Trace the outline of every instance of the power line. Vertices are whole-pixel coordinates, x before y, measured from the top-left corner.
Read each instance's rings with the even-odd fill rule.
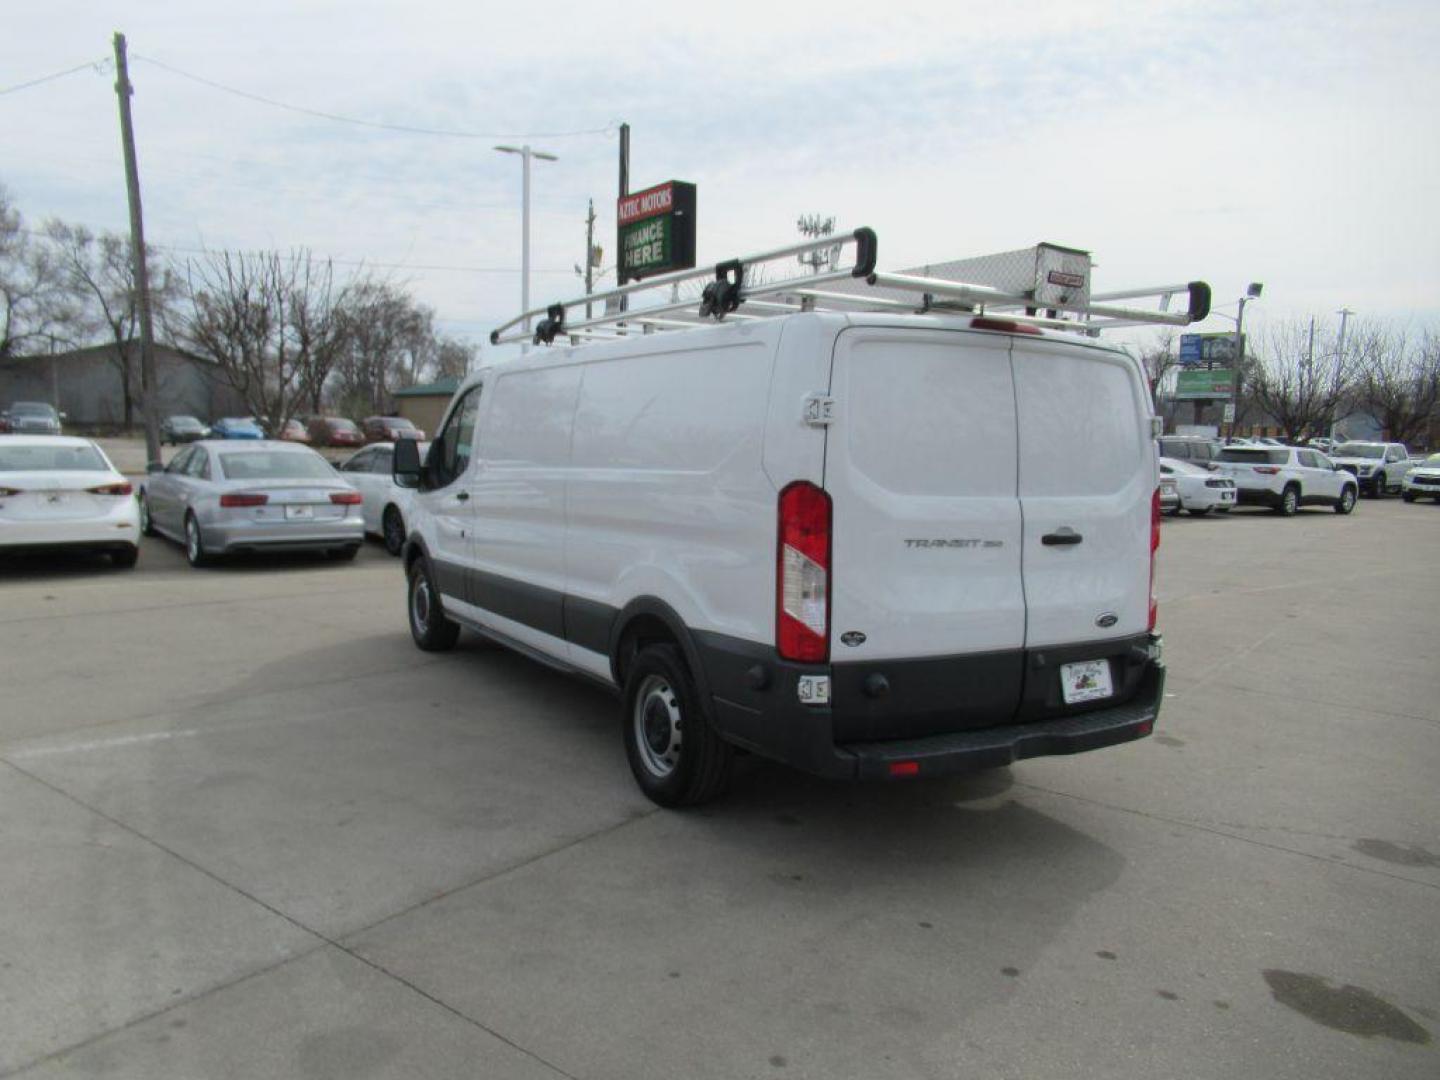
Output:
[[[0,96],[13,93],[65,77],[87,69],[92,70],[98,74],[102,74],[109,65],[109,59],[104,57],[86,62],[71,68],[5,88],[0,88]]]
[[[557,132],[539,132],[517,133],[512,132],[490,133],[451,129],[440,129],[365,120],[286,103],[220,83],[185,71],[155,59],[135,54],[132,59],[139,60],[191,81],[261,104],[331,121],[376,129],[428,136],[479,139],[553,139],[613,134],[614,124],[602,128]]]
[[[519,268],[509,267],[470,266],[444,264],[424,264],[409,262],[384,262],[331,256],[313,252],[315,258],[338,265],[380,269],[414,270],[482,274],[520,274]],[[241,255],[263,255],[271,252],[259,249],[239,249],[192,247],[147,241],[147,247],[159,251],[185,255],[213,255],[231,253]],[[533,273],[568,276],[573,274],[573,269],[554,269],[532,268]],[[21,227],[18,232],[40,239],[48,239],[46,231]],[[93,234],[110,231],[90,228]]]

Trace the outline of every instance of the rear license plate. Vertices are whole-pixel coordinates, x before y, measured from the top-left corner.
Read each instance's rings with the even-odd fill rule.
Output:
[[[1105,660],[1095,660],[1062,665],[1060,671],[1063,701],[1067,704],[1075,704],[1108,697],[1113,693],[1113,689],[1109,662]]]
[[[313,508],[308,505],[288,505],[285,509],[285,515],[287,520],[308,520],[313,519]]]

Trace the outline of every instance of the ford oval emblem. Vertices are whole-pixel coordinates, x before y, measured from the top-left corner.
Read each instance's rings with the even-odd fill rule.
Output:
[[[1111,612],[1107,612],[1100,615],[1095,621],[1097,626],[1104,628],[1109,628],[1114,626],[1118,621],[1118,615]]]
[[[840,641],[847,646],[856,647],[864,643],[868,639],[864,633],[857,631],[848,631],[841,635]]]

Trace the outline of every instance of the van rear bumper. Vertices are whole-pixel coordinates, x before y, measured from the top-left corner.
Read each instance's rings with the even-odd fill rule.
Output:
[[[864,780],[904,779],[919,776],[942,776],[1007,765],[1024,758],[1079,753],[1138,739],[1151,734],[1163,694],[1164,667],[1157,663],[1149,666],[1135,699],[1110,709],[1059,718],[908,740],[838,745],[835,752],[854,757],[854,777]]]
[[[1058,680],[1045,676],[1032,680],[1025,702],[1001,720],[957,725],[959,729],[919,731],[904,737],[846,739],[840,732],[861,730],[828,707],[801,705],[796,686],[801,675],[835,670],[776,662],[771,653],[766,664],[753,647],[734,651],[716,647],[716,637],[702,644],[717,730],[729,741],[808,772],[836,779],[880,780],[949,775],[1005,765],[1030,757],[1079,753],[1145,737],[1151,734],[1163,697],[1165,670],[1157,649],[1139,648],[1139,638],[1122,641],[1124,660],[1112,659],[1120,700],[1106,708],[1097,703],[1068,710],[1058,702]],[[1032,667],[1045,669],[1074,658],[1069,653],[1092,655],[1095,646],[1081,646],[1029,656]],[[907,727],[906,716],[889,716],[887,726],[898,735]],[[753,678],[744,690],[738,685],[747,674]]]

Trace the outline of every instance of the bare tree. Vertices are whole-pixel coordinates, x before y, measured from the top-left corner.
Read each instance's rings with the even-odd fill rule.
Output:
[[[1247,373],[1249,392],[1257,406],[1275,420],[1292,442],[1312,433],[1326,429],[1338,406],[1352,391],[1359,366],[1355,360],[1359,349],[1348,342],[1344,355],[1339,354],[1326,334],[1315,340],[1307,323],[1293,322],[1277,326],[1267,334]]]
[[[107,357],[119,374],[122,393],[123,425],[128,429],[132,426],[135,402],[140,392],[139,303],[128,237],[110,233],[94,234],[86,228],[51,219],[44,230],[55,263],[72,295],[78,326],[88,340],[102,335],[114,349]],[[179,288],[175,277],[156,268],[153,250],[146,253],[150,263],[151,308],[158,322],[168,326]]]
[[[1428,428],[1440,400],[1440,336],[1432,331],[1425,332],[1416,343],[1405,333],[1389,333],[1377,328],[1367,328],[1357,335],[1361,367],[1357,390],[1358,399],[1368,407],[1393,441],[1409,443]]]
[[[24,228],[22,216],[10,206],[8,194],[0,187],[0,358],[22,355],[47,345],[52,353],[57,342],[68,346],[74,343],[77,318],[73,297],[66,285],[65,277],[47,246],[33,242]]]
[[[338,397],[345,412],[380,413],[387,409],[392,391],[416,383],[435,346],[434,313],[392,282],[362,281],[351,289],[341,315],[344,326],[345,345],[337,361]]]
[[[181,322],[182,341],[193,351],[215,362],[233,387],[245,398],[253,413],[277,430],[303,406],[316,400],[345,346],[345,320],[340,313],[348,298],[349,285],[336,283],[332,264],[303,249],[284,256],[278,253],[216,253],[186,265],[190,305]]]
[[[1178,359],[1175,349],[1175,333],[1167,330],[1160,333],[1150,347],[1141,350],[1140,362],[1148,380],[1153,407],[1156,414],[1160,415],[1162,386],[1169,373],[1178,367]]]
[[[449,337],[439,337],[435,343],[432,376],[437,379],[463,379],[469,371],[478,353],[478,348],[473,344]]]

